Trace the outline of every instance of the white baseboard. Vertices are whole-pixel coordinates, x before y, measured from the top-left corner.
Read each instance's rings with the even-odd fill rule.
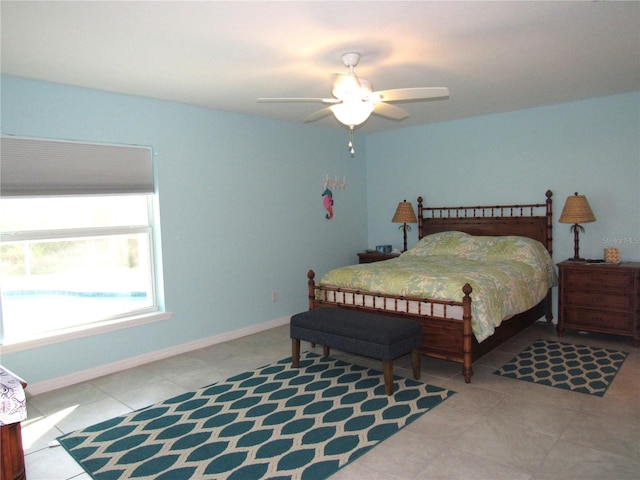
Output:
[[[75,373],[28,385],[26,390],[29,395],[35,395],[65,387],[131,368],[196,350],[264,331],[290,323],[290,316],[278,319],[206,338],[133,357],[123,360],[80,371]]]

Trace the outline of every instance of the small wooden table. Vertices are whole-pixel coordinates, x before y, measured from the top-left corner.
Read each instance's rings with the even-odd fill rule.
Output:
[[[396,258],[401,254],[397,253],[383,253],[375,251],[364,251],[366,252],[361,252],[357,254],[359,258],[359,264],[367,263],[371,263],[391,259]]]
[[[22,442],[21,423],[18,422],[0,426],[0,447],[1,451],[0,472],[0,478],[8,480],[26,480],[23,445]],[[21,383],[23,390],[28,385],[24,380],[6,369],[2,369]]]

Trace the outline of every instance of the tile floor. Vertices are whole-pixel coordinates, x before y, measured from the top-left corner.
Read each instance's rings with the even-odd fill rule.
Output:
[[[628,339],[591,334],[568,333],[563,341],[601,346],[631,352],[605,397],[595,397],[492,375],[493,371],[540,337],[556,339],[555,329],[544,323],[537,323],[475,364],[473,382],[467,386],[462,379],[459,365],[423,357],[423,381],[454,390],[457,394],[333,476],[331,480],[504,479],[512,480],[541,479],[640,479],[640,349],[634,349]],[[58,390],[28,397],[29,419],[22,425],[28,480],[91,479],[61,447],[48,447],[49,442],[64,433],[125,413],[290,355],[288,325],[261,333],[167,359]],[[380,369],[377,361],[332,352],[343,359]],[[411,376],[409,358],[396,361],[396,374]]]

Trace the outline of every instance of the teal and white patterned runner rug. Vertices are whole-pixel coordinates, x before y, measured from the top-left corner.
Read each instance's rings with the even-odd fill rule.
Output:
[[[101,480],[126,479],[180,480],[185,479],[325,479],[451,396],[455,392],[401,377],[395,377],[395,395],[387,397],[381,372],[308,352],[301,355],[301,368],[295,369],[288,358],[200,389],[60,437],[59,442],[93,478]]]
[[[545,385],[598,396],[603,396],[618,372],[627,356],[626,352],[612,350],[596,347],[570,344],[544,340],[538,340],[519,354],[519,355],[496,371],[494,374]]]

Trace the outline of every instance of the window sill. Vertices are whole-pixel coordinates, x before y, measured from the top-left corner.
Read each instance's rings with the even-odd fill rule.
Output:
[[[106,321],[83,326],[58,332],[49,332],[38,337],[0,345],[0,355],[7,354],[72,340],[133,327],[164,320],[172,318],[172,312],[153,312],[142,315]]]

